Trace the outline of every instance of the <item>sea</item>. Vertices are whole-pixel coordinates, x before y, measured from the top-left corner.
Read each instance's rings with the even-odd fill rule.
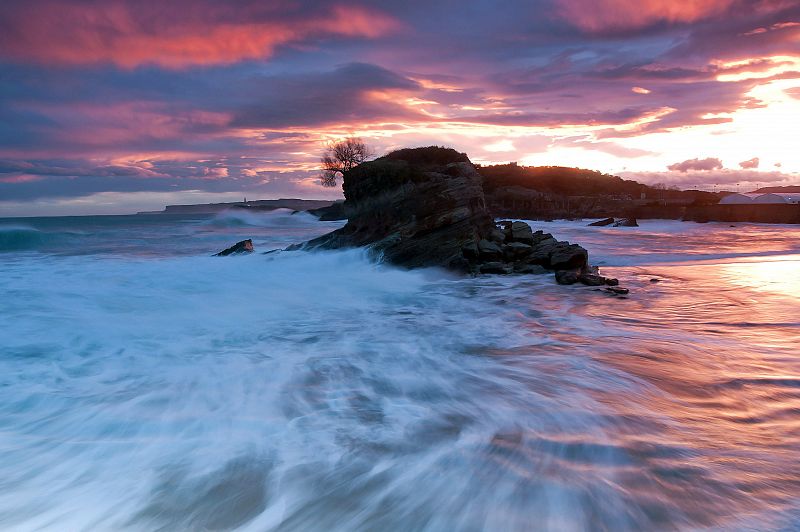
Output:
[[[294,531],[519,531],[800,530],[800,226],[643,221],[638,228],[587,227],[587,221],[530,222],[534,227],[588,248],[591,261],[630,290],[628,297],[614,297],[595,287],[557,285],[551,275],[460,277],[438,269],[408,271],[377,262],[364,250],[271,252],[339,228],[342,222],[322,222],[308,214],[280,210],[261,214],[100,216],[0,219],[0,530],[105,531],[197,530]],[[245,256],[211,256],[245,237],[253,240],[256,252]]]

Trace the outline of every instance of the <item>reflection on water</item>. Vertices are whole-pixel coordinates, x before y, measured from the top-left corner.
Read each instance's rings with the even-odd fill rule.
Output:
[[[549,276],[456,279],[437,272],[408,272],[372,265],[359,253],[253,255],[229,260],[190,255],[158,259],[7,254],[0,258],[0,313],[8,325],[0,334],[0,528],[27,530],[698,530],[792,530],[800,527],[800,356],[799,232],[792,228],[748,226],[748,246],[735,249],[728,225],[660,222],[614,232],[563,222],[547,226],[556,236],[581,242],[632,290],[629,298],[612,298],[590,287],[557,287]],[[193,224],[202,235],[208,224]]]

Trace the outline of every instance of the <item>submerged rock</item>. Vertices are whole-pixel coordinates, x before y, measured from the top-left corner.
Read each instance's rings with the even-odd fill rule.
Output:
[[[611,225],[615,223],[615,219],[611,217],[603,219],[588,224],[588,226],[595,226],[602,227]]]
[[[639,227],[636,218],[632,217],[628,217],[618,221],[613,224],[613,227]]]
[[[606,291],[614,295],[627,295],[630,291],[626,288],[621,287],[617,286],[608,286],[610,287],[606,287]]]
[[[254,251],[253,243],[251,239],[249,239],[238,242],[232,246],[220,252],[215,254],[214,256],[226,256],[230,255],[246,253],[250,253]]]

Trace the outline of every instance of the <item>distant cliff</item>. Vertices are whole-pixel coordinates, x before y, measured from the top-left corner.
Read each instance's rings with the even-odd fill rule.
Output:
[[[167,214],[193,214],[216,213],[230,209],[244,209],[256,211],[268,211],[283,208],[297,211],[301,211],[319,209],[332,206],[335,202],[331,200],[280,199],[274,199],[272,200],[259,200],[244,202],[235,202],[200,204],[174,205],[169,205],[160,213]],[[156,214],[153,212],[149,212],[141,214]]]

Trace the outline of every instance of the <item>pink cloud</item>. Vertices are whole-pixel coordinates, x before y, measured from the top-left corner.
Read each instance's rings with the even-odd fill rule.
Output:
[[[133,3],[123,0],[108,0],[87,6],[51,0],[35,0],[21,7],[9,9],[0,39],[0,55],[11,59],[56,65],[113,64],[127,69],[148,64],[175,69],[193,65],[230,64],[238,61],[269,57],[278,46],[324,36],[375,38],[395,29],[400,25],[387,16],[366,8],[339,6],[323,8],[304,17],[295,16],[279,19],[271,13],[253,13],[221,3],[204,6],[188,6],[170,2],[159,5],[149,2]]]
[[[739,165],[742,169],[755,169],[759,167],[760,161],[758,157],[754,157],[754,158],[744,161],[740,162]]]
[[[685,173],[689,171],[709,171],[722,169],[723,165],[720,159],[716,158],[710,158],[700,159],[696,158],[673,164],[668,166],[669,170]]]
[[[583,29],[592,32],[636,29],[658,22],[685,23],[705,19],[722,13],[734,4],[735,0],[685,0],[681,1],[669,0],[561,0],[559,10],[561,15],[570,22]]]
[[[43,179],[43,177],[38,175],[24,174],[15,174],[17,175],[5,176],[0,176],[0,183],[16,184],[37,181]]]

